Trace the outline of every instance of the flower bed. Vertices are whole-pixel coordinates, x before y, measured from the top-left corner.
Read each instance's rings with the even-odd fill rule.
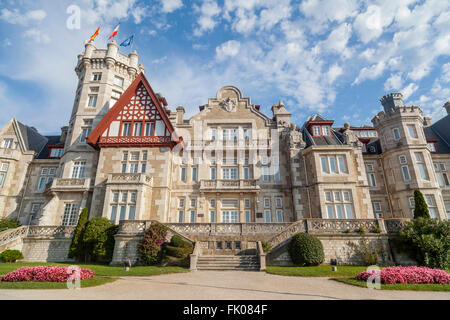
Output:
[[[67,282],[70,276],[74,277],[77,273],[75,269],[70,267],[42,266],[37,266],[35,267],[22,267],[3,276],[0,276],[0,282],[22,282],[26,281],[39,282]],[[80,268],[79,267],[80,271],[79,275],[81,280],[89,279],[94,277],[94,273],[91,269]]]
[[[382,268],[380,277],[382,284],[394,284],[398,283],[403,284],[450,284],[450,274],[444,270],[436,269],[432,269],[424,267],[414,267],[416,266],[408,267],[397,266],[395,267]],[[371,276],[380,273],[379,269],[378,270],[364,271],[355,276],[357,280],[366,281]]]

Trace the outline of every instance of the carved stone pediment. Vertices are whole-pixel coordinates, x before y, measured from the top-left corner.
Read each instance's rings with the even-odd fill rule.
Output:
[[[236,109],[237,101],[228,97],[224,99],[219,103],[220,105],[224,110],[228,112],[232,112],[236,111]]]

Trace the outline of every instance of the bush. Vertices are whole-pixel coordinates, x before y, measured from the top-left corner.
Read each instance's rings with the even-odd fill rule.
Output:
[[[87,222],[88,218],[88,209],[84,208],[81,213],[76,227],[73,235],[71,244],[69,250],[68,257],[71,258],[75,258],[79,259],[80,257],[84,256],[85,252],[84,244],[82,240],[84,227]]]
[[[414,193],[415,208],[414,211],[414,219],[421,218],[431,219],[429,212],[428,207],[423,195],[420,191],[421,190],[415,190]]]
[[[15,219],[4,218],[0,219],[0,232],[4,231],[8,229],[12,229],[17,228],[21,226],[19,221],[16,219]]]
[[[356,254],[361,258],[363,265],[368,266],[373,265],[377,265],[379,261],[378,255],[379,251],[376,246],[372,246],[368,239],[362,239],[359,244],[359,246],[355,244],[353,245],[355,248]]]
[[[162,224],[158,223],[154,223],[147,229],[143,237],[138,246],[138,250],[140,258],[142,262],[148,265],[154,265],[160,263],[162,259],[162,247],[166,239],[168,228]]]
[[[416,218],[411,221],[403,228],[399,232],[395,242],[397,245],[399,250],[404,251],[409,254],[409,256],[417,261],[421,265],[432,268],[450,269],[450,220],[438,221],[434,219],[420,218]]]
[[[272,250],[272,246],[269,242],[263,241],[261,242],[264,253],[270,253]]]
[[[320,265],[324,260],[324,251],[323,246],[320,240],[316,237],[312,235],[305,233],[299,233],[294,236],[293,237],[291,242],[290,242],[288,250],[292,260],[295,265],[304,266],[311,266]]]
[[[165,253],[168,256],[179,258],[184,258],[188,256],[192,253],[192,247],[175,247],[170,245],[166,245],[165,247],[164,245]]]
[[[182,248],[193,248],[193,244],[191,242],[187,241],[185,241],[182,237],[178,235],[174,235],[171,240],[169,244],[173,247]]]
[[[115,241],[113,236],[118,232],[118,227],[114,223],[107,219],[103,217],[96,217],[89,220],[86,224],[83,231],[82,238],[83,245],[85,254],[95,261],[98,260],[111,260],[113,255]]]
[[[15,262],[18,260],[24,259],[24,257],[21,251],[17,250],[6,250],[0,254],[0,260],[4,261],[5,262]]]
[[[384,284],[393,284],[397,283],[408,284],[450,284],[450,274],[444,270],[425,268],[427,267],[407,267],[397,266],[395,267],[390,267],[379,270],[364,271],[356,276],[356,280],[367,281],[370,276],[377,274],[379,274],[381,283]]]
[[[70,278],[68,277],[76,271],[68,268],[70,267],[43,266],[37,266],[35,267],[22,267],[3,276],[0,276],[0,281],[9,282],[21,282],[25,281],[42,282],[66,282]],[[94,273],[91,269],[80,268],[80,280],[90,279],[94,277]]]

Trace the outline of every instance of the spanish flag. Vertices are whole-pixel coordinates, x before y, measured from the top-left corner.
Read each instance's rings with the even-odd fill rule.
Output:
[[[97,30],[95,32],[91,37],[89,41],[93,41],[99,33],[100,29],[100,25]]]

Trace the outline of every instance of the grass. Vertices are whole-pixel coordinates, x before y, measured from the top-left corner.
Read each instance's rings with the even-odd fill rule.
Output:
[[[64,266],[77,265],[83,268],[87,268],[93,270],[95,274],[94,278],[81,281],[81,288],[97,286],[117,280],[115,277],[129,276],[151,276],[164,274],[189,272],[189,269],[185,268],[172,266],[168,267],[146,266],[141,266],[131,267],[127,273],[123,267],[115,267],[103,264],[74,263],[70,264],[64,263],[32,263],[19,262],[15,263],[0,263],[0,275],[4,275],[21,267],[28,266],[44,266],[48,265],[55,266]],[[14,283],[10,282],[0,282],[0,289],[63,289],[67,288],[66,283],[38,282],[18,282]]]
[[[450,284],[381,284],[381,290],[402,290],[423,291],[450,291]],[[357,280],[353,278],[335,278],[331,280],[333,280],[344,283],[356,286],[367,288],[366,282],[364,281]]]
[[[271,274],[287,276],[315,277],[346,277],[355,276],[359,273],[366,270],[367,266],[361,266],[345,265],[337,266],[337,271],[335,272],[332,271],[332,266],[328,265],[319,265],[321,266],[301,267],[293,267],[271,266],[267,266],[266,271],[267,273]]]

